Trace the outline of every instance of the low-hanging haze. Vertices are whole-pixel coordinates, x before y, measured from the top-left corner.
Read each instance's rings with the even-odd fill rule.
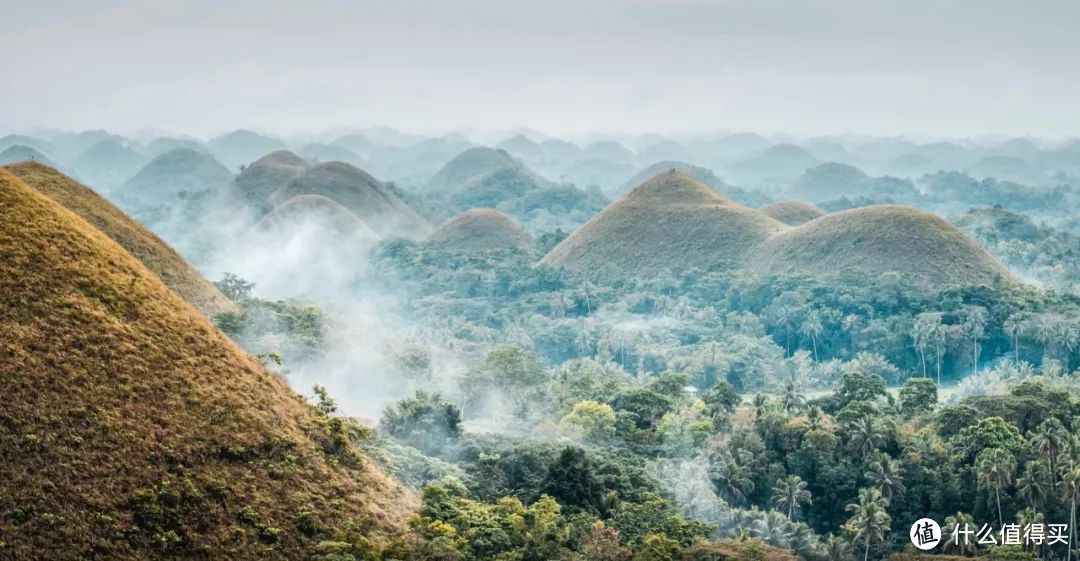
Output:
[[[1021,2],[1006,0],[916,0],[877,2],[861,0],[551,0],[546,2],[370,0],[250,1],[59,0],[36,2],[0,0],[0,76],[0,133],[46,127],[133,132],[146,126],[205,136],[244,126],[287,133],[336,127],[386,125],[421,133],[525,127],[566,135],[590,130],[688,132],[740,129],[808,134],[843,133],[954,135],[992,134],[1066,136],[1080,129],[1080,56],[1080,3],[1068,0]]]

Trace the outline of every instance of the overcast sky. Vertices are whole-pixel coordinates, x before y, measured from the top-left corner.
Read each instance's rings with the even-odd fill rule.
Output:
[[[37,127],[104,128],[127,133],[150,126],[204,136],[240,127],[285,133],[334,127],[387,125],[417,132],[528,127],[552,133],[578,133],[589,130],[636,132],[700,132],[720,129],[807,134],[853,132],[958,136],[992,133],[1062,137],[1080,132],[1080,2],[1073,0],[787,0],[378,0],[236,1],[0,0],[0,77],[0,134]]]

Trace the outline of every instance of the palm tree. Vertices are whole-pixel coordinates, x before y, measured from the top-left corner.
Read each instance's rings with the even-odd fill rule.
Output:
[[[904,473],[903,469],[896,460],[886,454],[881,454],[878,460],[871,464],[870,468],[864,475],[871,485],[880,492],[887,503],[891,502],[894,494],[901,493],[906,489],[902,481]]]
[[[884,500],[879,491],[872,488],[859,489],[857,502],[846,505],[846,511],[853,513],[846,525],[854,531],[854,541],[863,540],[865,544],[864,555],[864,561],[868,560],[869,551],[872,541],[884,542],[885,533],[890,529],[892,519],[885,510]]]
[[[1006,450],[999,448],[988,448],[979,454],[977,461],[977,471],[980,482],[993,489],[999,520],[999,527],[1003,527],[1003,517],[1001,508],[1000,495],[1001,489],[1012,481],[1013,472],[1016,466],[1015,458]]]
[[[1030,507],[1026,507],[1017,513],[1016,518],[1017,524],[1022,528],[1026,528],[1034,524],[1041,524],[1045,523],[1045,515],[1040,512],[1038,512]],[[1039,547],[1037,543],[1031,542],[1031,548],[1032,552],[1039,556]]]
[[[946,536],[943,548],[943,552],[953,551],[954,550],[961,555],[963,555],[973,550],[975,545],[972,540],[968,539],[960,542],[959,538],[962,534],[942,531]],[[973,525],[973,516],[962,512],[957,512],[956,514],[946,517],[944,529],[954,529],[962,527],[969,528]]]
[[[806,504],[812,504],[812,495],[807,489],[807,482],[803,481],[799,476],[794,475],[790,475],[778,480],[773,489],[772,499],[777,509],[782,512],[786,511],[787,520],[793,520],[796,512],[801,505]]]
[[[1050,471],[1043,461],[1034,460],[1026,462],[1024,473],[1016,480],[1018,493],[1026,500],[1029,507],[1037,511],[1043,507],[1053,491],[1054,484],[1052,483]]]
[[[787,381],[781,394],[782,406],[786,412],[792,412],[800,408],[805,402],[805,397],[799,393],[799,389],[794,381]]]
[[[858,314],[848,314],[841,319],[841,328],[849,337],[849,353],[854,355],[855,342],[855,332],[858,328],[862,319]]]
[[[1060,421],[1053,416],[1038,425],[1030,438],[1032,450],[1047,461],[1049,466],[1052,484],[1056,486],[1057,478],[1057,469],[1056,462],[1058,457],[1068,444],[1068,432]]]
[[[710,479],[720,495],[731,504],[743,504],[754,490],[755,486],[750,474],[749,468],[738,462],[730,452],[726,451],[712,459],[710,470]]]
[[[980,348],[979,341],[985,338],[985,329],[987,324],[986,309],[980,306],[965,307],[961,324],[961,332],[970,339],[972,343],[972,360],[973,372],[978,372],[978,361],[980,353]]]
[[[877,451],[884,442],[885,438],[885,434],[880,422],[876,418],[871,415],[865,415],[853,423],[849,431],[849,443],[855,451],[865,456]]]
[[[852,561],[852,556],[849,543],[841,537],[829,533],[827,536],[822,549],[822,555],[825,561]]]
[[[1076,527],[1076,515],[1078,503],[1080,500],[1080,467],[1076,466],[1068,466],[1068,469],[1063,473],[1062,482],[1065,491],[1070,504],[1069,517],[1070,515],[1070,531],[1071,533],[1067,559],[1071,561],[1073,545],[1075,543]]]
[[[826,419],[823,411],[820,406],[810,405],[804,411],[804,415],[810,431],[820,430],[824,428]]]
[[[815,309],[811,309],[807,314],[800,326],[800,331],[803,335],[811,338],[815,362],[819,361],[817,345],[817,339],[823,332],[823,326],[820,312]]]
[[[1080,342],[1080,328],[1076,322],[1063,318],[1057,325],[1055,332],[1055,339],[1062,350],[1064,367],[1064,373],[1067,374],[1071,373],[1070,366],[1070,355]]]
[[[760,417],[765,408],[768,406],[769,401],[767,396],[762,393],[757,393],[752,400],[752,404],[755,410],[755,417]]]
[[[768,544],[776,547],[785,548],[789,547],[794,531],[793,526],[790,521],[777,511],[770,511],[762,515],[752,524],[750,528],[753,535]]]
[[[1014,358],[1014,362],[1019,364],[1019,354],[1018,347],[1019,339],[1026,333],[1028,326],[1028,319],[1026,315],[1018,313],[1009,316],[1003,324],[1003,329],[1006,334],[1011,340],[1013,344]]]
[[[1069,465],[1062,465],[1062,488],[1069,503],[1069,546],[1069,551],[1067,559],[1072,561],[1072,544],[1076,544],[1077,522],[1077,504],[1080,503],[1080,466],[1070,462]]]
[[[926,351],[929,344],[930,334],[927,322],[921,320],[923,318],[918,318],[915,322],[912,328],[911,336],[913,344],[920,358],[921,367],[923,378],[927,377],[926,358]]]

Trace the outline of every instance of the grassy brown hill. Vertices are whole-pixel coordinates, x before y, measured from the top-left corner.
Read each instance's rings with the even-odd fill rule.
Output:
[[[486,251],[512,249],[525,249],[534,246],[534,241],[519,223],[509,216],[492,209],[481,208],[468,210],[446,221],[424,239],[425,243],[440,248],[455,251]]]
[[[272,209],[270,213],[256,224],[255,228],[257,232],[272,234],[278,233],[288,235],[303,229],[314,229],[325,232],[340,240],[360,241],[374,245],[378,240],[378,235],[354,214],[340,204],[326,197],[319,195],[299,195],[288,200]]]
[[[730,201],[686,173],[670,170],[654,177],[608,207],[554,248],[541,260],[544,265],[566,268],[595,276],[616,276],[646,275],[669,269],[676,272],[690,268],[737,267],[769,236],[786,226],[763,214]]]
[[[1009,279],[1006,269],[969,237],[938,216],[911,208],[894,205],[878,205],[829,214],[772,236],[753,256],[751,271],[764,274],[777,274],[801,272],[824,276],[853,271],[874,275],[892,272],[900,273],[921,284],[992,284]]]
[[[430,225],[420,217],[387,186],[370,175],[356,167],[342,162],[328,162],[311,167],[303,174],[290,181],[270,197],[271,204],[280,204],[294,197],[302,195],[320,195],[338,203],[374,230],[380,237],[395,236],[417,239],[431,231]]]
[[[169,287],[203,313],[207,315],[235,311],[235,305],[230,301],[186,262],[180,255],[154,234],[90,189],[50,167],[34,162],[25,162],[7,167],[9,171],[28,185],[81,217],[120,245],[152,271]]]
[[[765,206],[759,210],[765,214],[781,222],[790,226],[796,226],[825,215],[825,211],[814,205],[797,201],[781,201]]]
[[[4,509],[0,517],[0,539],[5,559],[158,559],[174,557],[208,559],[311,559],[320,541],[341,539],[351,531],[375,542],[401,529],[414,501],[346,440],[336,420],[320,415],[280,379],[243,352],[173,293],[151,272],[101,231],[6,171],[0,169],[0,333],[0,492]]]
[[[290,181],[304,174],[311,167],[307,162],[295,154],[286,150],[277,150],[260,158],[245,168],[243,172],[238,175],[232,186],[231,191],[239,200],[256,208],[262,208],[267,205],[271,195]]]

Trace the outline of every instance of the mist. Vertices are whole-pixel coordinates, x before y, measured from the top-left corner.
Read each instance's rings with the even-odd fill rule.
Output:
[[[1035,12],[1008,1],[869,3],[853,1],[804,3],[602,0],[525,5],[476,0],[435,7],[422,2],[255,2],[167,4],[112,0],[89,7],[73,0],[37,5],[0,1],[3,11],[20,15],[0,25],[0,48],[13,55],[0,60],[0,72],[14,82],[0,93],[0,129],[24,131],[40,127],[71,129],[107,128],[131,134],[148,127],[207,136],[242,127],[296,134],[335,127],[385,125],[425,134],[529,128],[552,134],[579,135],[598,130],[637,133],[751,130],[809,135],[847,133],[946,135],[999,134],[1057,136],[1073,134],[1080,124],[1080,113],[1071,101],[1080,93],[1079,40],[1070,25],[1080,14],[1072,1],[1043,2]]]

